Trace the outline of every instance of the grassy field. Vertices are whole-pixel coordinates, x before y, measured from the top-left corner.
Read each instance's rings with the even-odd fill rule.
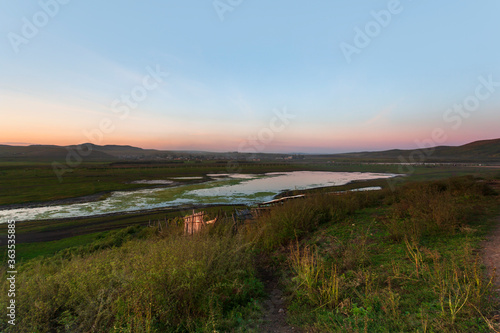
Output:
[[[153,228],[133,226],[117,230],[65,239],[38,247],[28,244],[19,250],[25,260],[20,265],[16,283],[18,323],[15,328],[7,326],[3,317],[0,328],[6,332],[200,332],[260,332],[265,286],[258,273],[264,266],[273,269],[285,293],[289,323],[311,332],[487,332],[499,324],[494,317],[499,305],[492,300],[490,277],[486,276],[477,250],[482,240],[491,228],[491,218],[499,213],[499,195],[485,182],[468,176],[435,181],[408,183],[395,190],[346,194],[339,196],[318,195],[277,207],[254,223],[234,231],[231,221],[223,222],[195,237],[183,237],[181,225],[159,232]],[[0,306],[6,306],[8,283],[1,279]]]
[[[22,243],[16,245],[16,258],[19,264],[38,257],[50,257],[58,253],[71,253],[74,251],[84,251],[89,248],[96,249],[102,249],[106,247],[118,246],[131,238],[140,237],[144,235],[145,228],[138,226],[132,226],[128,227],[124,227],[119,230],[82,234],[78,236],[64,238],[60,240],[41,242]],[[2,246],[2,251],[3,257],[6,257],[6,248]]]

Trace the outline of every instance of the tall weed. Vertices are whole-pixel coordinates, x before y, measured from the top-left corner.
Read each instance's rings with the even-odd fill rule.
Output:
[[[211,237],[205,233],[192,237],[174,236],[164,239],[137,240],[128,242],[122,246],[68,259],[34,261],[24,267],[18,276],[16,301],[19,321],[17,327],[18,332],[140,332],[193,331],[211,322],[219,330],[230,329],[228,321],[220,319],[231,317],[231,312],[245,306],[262,293],[263,287],[256,278],[250,254],[242,244],[239,236]],[[6,307],[7,283],[2,283],[1,305]]]

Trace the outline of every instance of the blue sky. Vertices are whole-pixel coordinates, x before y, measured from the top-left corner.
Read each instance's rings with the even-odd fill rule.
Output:
[[[312,2],[300,1],[219,0],[142,3],[135,1],[11,1],[1,0],[0,5],[0,77],[0,142],[70,144],[92,141],[98,144],[128,144],[147,148],[234,151],[254,137],[261,151],[335,152],[395,148],[415,148],[423,140],[432,140],[432,131],[439,128],[447,138],[434,143],[451,145],[498,137],[500,87],[495,87],[472,111],[460,116],[460,125],[445,115],[448,109],[474,95],[481,78],[500,83],[500,46],[498,42],[500,2],[496,1],[467,2],[402,0],[345,2],[320,0]],[[143,85],[149,67],[169,74],[122,118],[112,110],[111,103]],[[295,117],[264,139],[277,112],[284,109]],[[369,45],[358,48],[355,38],[358,30],[368,35]],[[346,59],[341,46],[348,44],[358,49]],[[103,132],[98,126],[105,118],[113,129]],[[374,15],[391,14],[381,25]],[[34,33],[25,27],[32,24],[38,31]]]

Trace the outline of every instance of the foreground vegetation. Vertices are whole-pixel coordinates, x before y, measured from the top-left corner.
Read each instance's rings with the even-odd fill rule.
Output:
[[[468,176],[437,181],[409,183],[392,190],[351,193],[340,195],[314,195],[275,208],[255,222],[234,230],[231,221],[224,221],[203,233],[192,237],[182,237],[182,226],[174,226],[160,233],[153,228],[129,227],[57,252],[24,261],[18,269],[16,290],[17,325],[12,327],[1,317],[0,330],[7,332],[194,332],[259,331],[264,289],[258,272],[263,269],[274,272],[286,294],[288,322],[311,332],[487,332],[499,324],[493,320],[499,305],[493,301],[491,277],[486,275],[477,248],[491,227],[491,217],[498,212],[498,194],[485,182]],[[4,273],[1,284],[0,307],[7,307],[7,285]]]
[[[308,326],[314,331],[369,332],[489,332],[493,324],[490,320],[498,306],[491,297],[492,277],[484,275],[480,256],[477,249],[489,227],[486,217],[491,214],[490,208],[496,207],[488,188],[466,179],[454,180],[405,186],[396,192],[384,196],[385,205],[358,210],[336,223],[327,223],[313,234],[290,247],[283,271],[283,280],[290,294],[290,316],[292,323]]]

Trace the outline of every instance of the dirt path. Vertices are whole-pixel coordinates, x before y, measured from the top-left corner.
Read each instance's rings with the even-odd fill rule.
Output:
[[[277,287],[277,283],[271,281],[271,282],[266,283],[266,288],[270,298],[264,302],[264,324],[259,331],[264,333],[280,333],[299,332],[301,331],[291,326],[286,323],[286,315],[285,304],[283,294],[281,290]]]
[[[299,333],[304,332],[300,329],[289,325],[286,321],[287,312],[286,308],[285,299],[283,293],[279,287],[278,278],[274,275],[272,267],[261,263],[259,266],[259,274],[261,279],[265,286],[265,290],[269,297],[264,303],[264,322],[258,331],[264,333]]]

